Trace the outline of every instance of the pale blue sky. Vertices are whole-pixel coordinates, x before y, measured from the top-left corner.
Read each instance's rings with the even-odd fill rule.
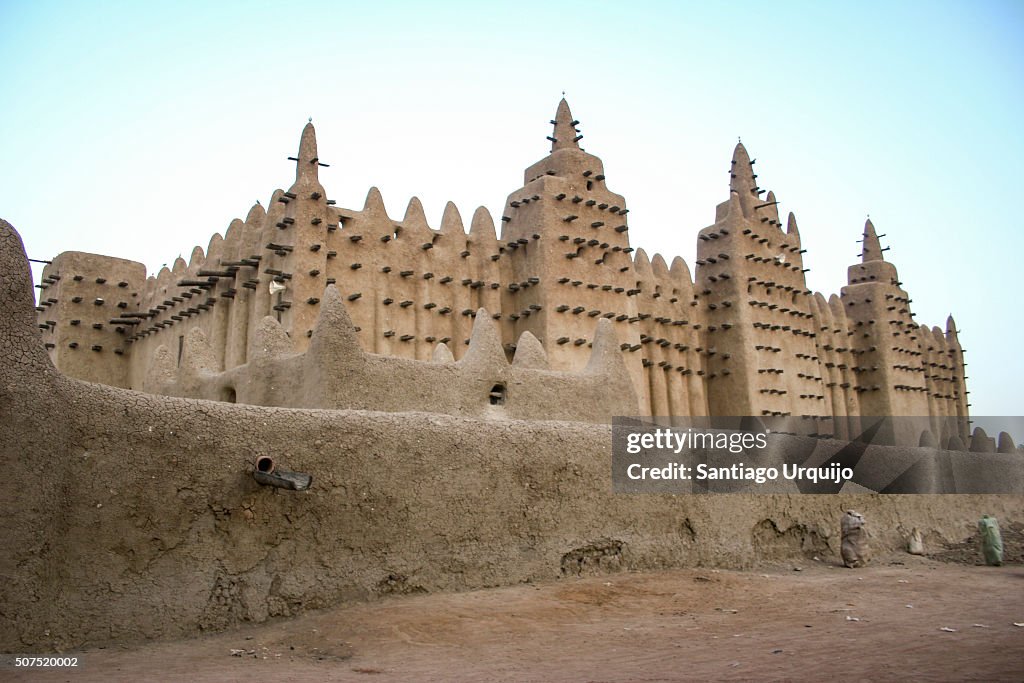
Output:
[[[628,199],[632,244],[693,262],[697,231],[713,222],[715,204],[726,198],[730,155],[738,135],[758,162],[759,179],[800,222],[810,287],[829,295],[845,284],[845,267],[856,260],[864,217],[870,213],[911,296],[918,322],[942,326],[953,311],[966,349],[973,414],[1020,414],[1024,367],[1019,348],[1024,338],[1019,286],[1024,239],[1014,208],[1024,196],[1024,178],[1015,168],[1024,161],[1024,2],[729,2],[520,2],[505,4],[437,1],[432,3],[264,2],[0,2],[0,215],[18,227],[33,258],[49,258],[63,250],[83,250],[140,260],[152,271],[201,244],[293,178],[289,161],[308,116],[317,125],[325,188],[341,205],[360,209],[369,186],[378,185],[393,216],[400,219],[411,195],[420,196],[435,227],[447,200],[455,201],[467,221],[478,204],[499,215],[505,196],[521,185],[523,168],[547,154],[548,122],[564,89],[584,135],[583,145],[604,160],[609,186]]]

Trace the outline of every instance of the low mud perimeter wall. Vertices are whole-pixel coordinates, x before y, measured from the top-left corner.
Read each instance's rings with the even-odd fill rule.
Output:
[[[399,414],[267,408],[156,396],[67,379],[50,364],[35,326],[30,277],[20,239],[9,225],[0,221],[0,448],[5,513],[0,560],[0,649],[40,652],[108,642],[188,635],[383,595],[467,589],[622,570],[690,566],[745,567],[766,559],[839,553],[838,522],[842,509],[856,507],[872,524],[876,549],[896,549],[915,526],[929,539],[962,541],[983,512],[1020,522],[1021,498],[1008,496],[746,495],[711,496],[617,495],[611,491],[611,427],[577,423],[475,420],[422,413]],[[312,487],[302,493],[258,485],[251,474],[256,455],[271,455],[282,468],[313,475]]]

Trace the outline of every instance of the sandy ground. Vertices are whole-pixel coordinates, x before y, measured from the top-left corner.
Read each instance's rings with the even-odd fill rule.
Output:
[[[1024,625],[1024,585],[1024,567],[1016,564],[997,568],[946,563],[902,554],[884,558],[861,570],[844,569],[831,560],[778,565],[745,572],[703,569],[611,575],[453,594],[407,596],[310,614],[294,619],[186,640],[82,651],[83,666],[78,671],[0,671],[5,680],[84,681],[460,681],[658,681],[681,680],[1024,680]]]

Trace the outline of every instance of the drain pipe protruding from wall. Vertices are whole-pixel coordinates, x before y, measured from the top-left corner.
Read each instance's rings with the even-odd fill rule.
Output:
[[[302,491],[309,489],[312,482],[312,476],[306,473],[292,472],[276,468],[273,458],[264,455],[257,457],[254,463],[253,477],[260,484],[289,490]]]

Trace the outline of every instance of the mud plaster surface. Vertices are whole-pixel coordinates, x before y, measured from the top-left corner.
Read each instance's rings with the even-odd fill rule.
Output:
[[[1021,498],[1005,496],[616,496],[609,491],[610,427],[575,423],[491,421],[433,415],[265,408],[156,396],[68,379],[50,365],[35,327],[29,272],[18,234],[0,221],[0,455],[5,467],[2,495],[8,517],[2,527],[0,650],[37,652],[108,643],[185,636],[398,593],[441,592],[553,579],[586,572],[696,566],[743,568],[767,559],[837,552],[839,511],[854,506],[872,522],[879,550],[901,547],[913,526],[930,539],[962,540],[983,512],[1014,521],[1021,519]],[[248,465],[257,453],[273,453],[282,466],[314,475],[314,489],[300,495],[257,486]]]

